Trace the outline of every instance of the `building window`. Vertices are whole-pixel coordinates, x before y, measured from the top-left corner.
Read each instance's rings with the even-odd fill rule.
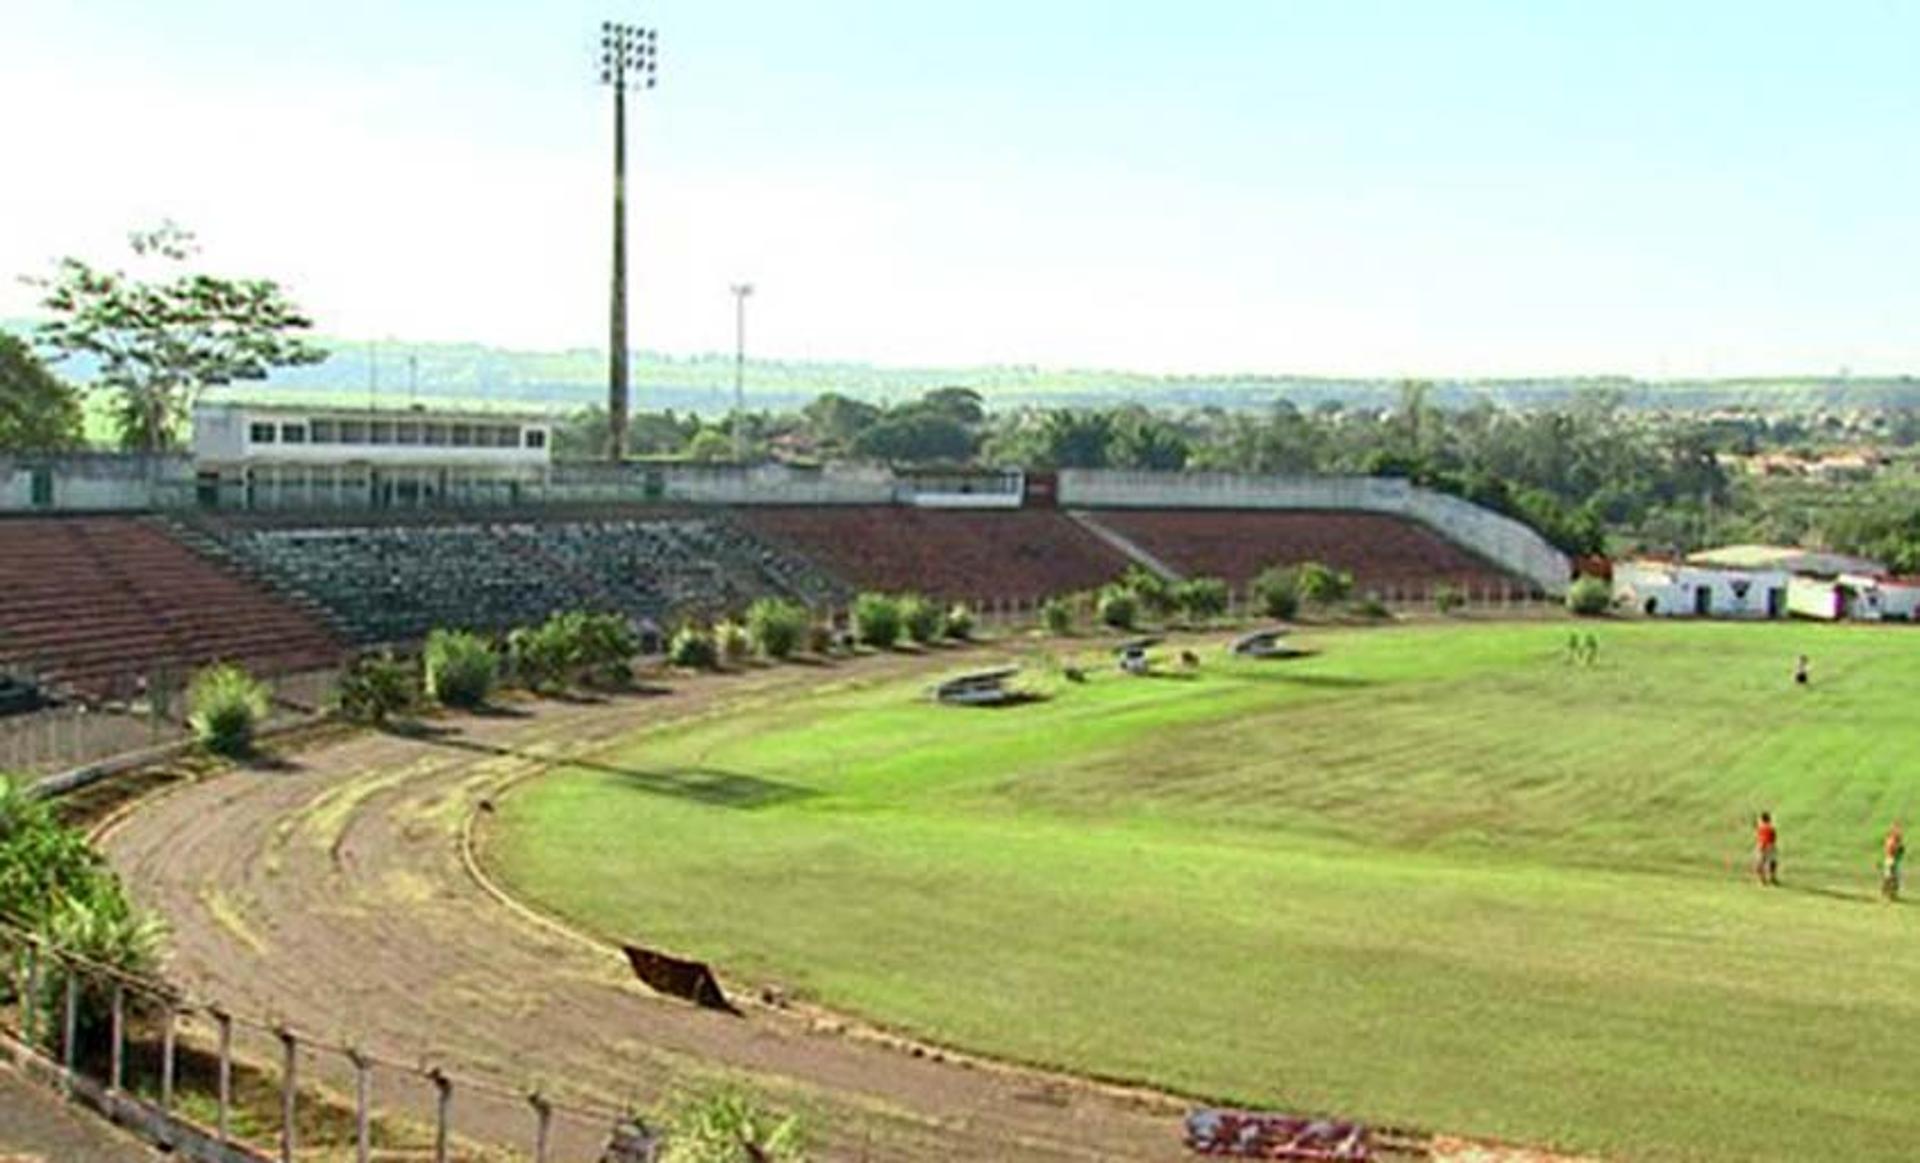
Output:
[[[492,429],[493,439],[493,446],[501,448],[511,448],[516,447],[518,430],[510,427],[496,427]]]
[[[280,426],[280,442],[286,444],[307,444],[307,428],[305,424],[299,423],[285,423]]]
[[[275,442],[276,428],[273,423],[253,423],[250,427],[250,442],[257,444],[270,444]]]
[[[315,420],[310,423],[310,443],[317,444],[329,444],[336,443],[338,439],[336,422],[329,420]]]
[[[547,434],[545,430],[535,429],[527,429],[524,435],[525,447],[529,449],[541,449],[545,447]]]
[[[395,424],[395,443],[403,445],[417,445],[421,443],[421,426],[417,422],[403,421]]]
[[[394,443],[394,426],[392,422],[386,421],[371,421],[368,425],[369,444],[385,445]]]
[[[446,446],[448,442],[448,430],[445,424],[427,424],[425,428],[425,444],[429,446]]]
[[[367,426],[365,422],[353,420],[342,420],[340,424],[340,438],[342,443],[349,444],[363,444],[367,442]]]
[[[473,431],[471,425],[463,424],[454,424],[451,429],[451,444],[456,447],[473,447]]]

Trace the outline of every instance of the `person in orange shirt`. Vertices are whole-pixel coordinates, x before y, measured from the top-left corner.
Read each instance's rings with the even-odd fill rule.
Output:
[[[1882,889],[1883,897],[1890,902],[1897,901],[1900,889],[1901,869],[1905,852],[1904,841],[1900,825],[1896,822],[1890,829],[1885,839],[1883,848]]]
[[[1777,831],[1768,812],[1763,812],[1759,815],[1755,830],[1756,857],[1755,872],[1762,885],[1777,885],[1778,858],[1777,853]]]

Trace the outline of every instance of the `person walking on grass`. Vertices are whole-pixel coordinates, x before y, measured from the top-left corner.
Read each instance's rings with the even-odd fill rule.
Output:
[[[1760,884],[1768,886],[1776,886],[1778,865],[1777,844],[1777,831],[1769,813],[1764,811],[1759,815],[1755,828],[1756,863],[1755,871]]]
[[[1810,684],[1810,663],[1807,655],[1801,654],[1797,658],[1793,674],[1793,680],[1795,684],[1804,688]]]
[[[1901,867],[1904,859],[1905,849],[1901,826],[1896,822],[1890,829],[1884,841],[1881,890],[1884,898],[1891,903],[1898,900],[1901,877]]]

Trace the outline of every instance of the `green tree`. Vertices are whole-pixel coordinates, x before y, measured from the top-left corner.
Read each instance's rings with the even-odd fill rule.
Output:
[[[206,389],[239,381],[264,379],[275,368],[320,362],[327,353],[298,337],[312,325],[272,280],[223,278],[198,272],[146,280],[69,257],[61,259],[53,276],[34,281],[45,292],[41,304],[55,316],[39,328],[39,341],[63,357],[81,355],[98,361],[98,386],[114,394],[114,418],[123,447],[150,452],[168,449],[195,402]],[[193,234],[168,222],[156,230],[133,233],[130,243],[137,256],[177,268],[198,253]]]
[[[889,416],[862,431],[851,444],[851,452],[858,457],[871,460],[914,463],[940,462],[961,463],[971,459],[974,449],[974,437],[966,425],[948,416],[931,412],[911,411]]]
[[[986,415],[984,400],[977,391],[966,387],[953,386],[939,388],[926,392],[918,402],[912,406],[914,410],[940,415],[970,427],[982,423]]]
[[[1114,468],[1173,471],[1185,468],[1190,455],[1190,445],[1185,435],[1174,425],[1153,415],[1143,408],[1129,408],[1118,414],[1113,421],[1107,451],[1107,463]]]
[[[732,439],[720,428],[708,427],[702,429],[690,439],[684,450],[685,457],[693,461],[707,463],[727,462],[733,459]]]
[[[746,613],[746,626],[753,640],[764,655],[774,659],[787,659],[802,645],[810,623],[810,616],[805,608],[793,602],[776,598],[762,598],[751,604]]]
[[[1299,594],[1303,600],[1317,606],[1326,607],[1346,599],[1352,593],[1354,582],[1351,572],[1337,570],[1320,562],[1309,561],[1302,564],[1296,570]]]
[[[12,334],[0,331],[0,450],[59,450],[78,446],[82,438],[82,415],[77,393],[51,373],[27,344]]]
[[[1257,576],[1252,587],[1256,602],[1265,616],[1283,620],[1291,620],[1297,615],[1300,602],[1300,583],[1296,570],[1279,567],[1268,567]]]
[[[820,444],[840,449],[848,448],[861,433],[879,421],[884,413],[879,407],[838,393],[822,393],[803,408],[801,416],[805,431]]]
[[[1190,622],[1202,622],[1225,614],[1228,606],[1228,588],[1225,580],[1208,577],[1194,577],[1182,581],[1173,587],[1172,596],[1175,605]]]

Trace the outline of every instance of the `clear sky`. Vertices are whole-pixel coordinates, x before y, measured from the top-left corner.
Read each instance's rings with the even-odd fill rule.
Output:
[[[1920,3],[1584,2],[982,0],[942,5],[896,0],[668,0],[650,4],[465,0],[11,0],[0,80],[0,275],[37,271],[62,252],[115,257],[127,229],[170,216],[201,232],[209,266],[281,278],[330,334],[572,348],[605,344],[611,112],[592,68],[599,20],[611,17],[658,26],[662,81],[632,113],[633,343],[679,355],[732,348],[731,281],[755,281],[748,346],[765,357],[1382,375],[1892,373],[1920,371]],[[0,317],[30,312],[31,291],[0,280]]]

